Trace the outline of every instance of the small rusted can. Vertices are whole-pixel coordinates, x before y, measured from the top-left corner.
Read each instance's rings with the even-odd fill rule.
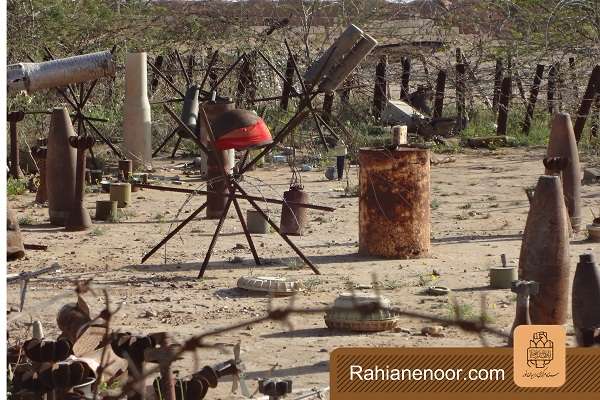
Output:
[[[51,118],[47,149],[46,168],[46,177],[49,213],[50,222],[55,225],[64,226],[75,197],[76,169],[76,149],[69,144],[69,137],[75,136],[75,134],[70,117],[66,108],[54,108]]]
[[[578,345],[583,346],[592,346],[593,342],[587,339],[592,335],[588,334],[600,328],[600,270],[595,262],[593,254],[581,254],[575,273],[572,290],[572,315],[575,332]]]
[[[283,234],[290,235],[303,235],[304,229],[306,227],[307,217],[306,208],[295,205],[289,205],[285,203],[282,206],[282,211],[280,223],[280,229]],[[303,187],[299,185],[292,185],[288,191],[284,192],[283,198],[284,202],[307,203],[309,202],[309,196],[307,192],[303,191]]]
[[[566,323],[568,308],[569,270],[569,223],[567,210],[565,205],[560,177],[544,175],[539,178],[525,225],[519,261],[519,278],[523,280],[537,281],[540,286],[539,292],[531,301],[530,311],[532,323],[540,325],[561,325]]]
[[[359,254],[402,259],[426,257],[430,250],[430,158],[428,149],[406,148],[401,147],[396,149],[378,148],[362,148],[359,152],[360,171],[359,176],[360,197],[359,202]]]
[[[128,183],[130,175],[133,173],[133,164],[132,160],[128,159],[123,159],[125,160],[119,160],[118,163],[118,167],[120,172],[122,172],[124,181]]]

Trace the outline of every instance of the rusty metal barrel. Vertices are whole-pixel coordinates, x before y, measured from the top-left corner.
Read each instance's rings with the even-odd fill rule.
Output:
[[[69,144],[69,137],[76,136],[67,109],[58,107],[53,110],[51,117],[50,129],[48,139],[46,165],[46,179],[50,222],[55,225],[64,226],[72,205],[75,196],[76,170],[76,149]]]
[[[285,203],[282,206],[282,211],[280,223],[280,229],[283,234],[290,235],[302,235],[307,221],[307,209],[296,205],[289,205]],[[289,190],[285,192],[283,198],[285,202],[299,203],[309,203],[309,197],[308,193],[302,190],[302,186],[291,186]]]
[[[405,148],[394,149],[380,148],[362,148],[359,152],[360,171],[359,176],[360,197],[359,202],[359,254],[401,259],[418,258],[427,256],[430,250],[430,172],[429,149]]]

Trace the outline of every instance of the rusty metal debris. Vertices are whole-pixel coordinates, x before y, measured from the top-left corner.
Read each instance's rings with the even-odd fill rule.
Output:
[[[517,296],[515,321],[514,319],[509,340],[509,346],[512,346],[514,330],[521,325],[531,325],[532,321],[530,315],[530,298],[537,295],[539,292],[539,284],[534,281],[516,280],[512,282],[511,289]]]
[[[573,282],[572,293],[572,316],[577,342],[579,346],[591,346],[594,344],[592,340],[595,331],[600,330],[600,270],[594,258],[593,254],[581,254],[579,258]]]

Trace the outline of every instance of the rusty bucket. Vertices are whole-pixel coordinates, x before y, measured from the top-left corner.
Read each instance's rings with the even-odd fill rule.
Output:
[[[46,181],[50,222],[55,225],[64,226],[75,197],[76,169],[76,149],[69,144],[69,137],[76,136],[68,112],[66,108],[54,108],[51,116],[50,129],[48,139],[46,165]]]
[[[359,254],[401,259],[418,258],[427,256],[430,250],[430,173],[429,150],[413,148],[399,148],[395,149],[379,148],[362,148],[359,152],[360,171],[359,176],[360,197],[359,202]]]
[[[287,202],[298,203],[309,203],[309,196],[307,192],[303,191],[303,187],[295,185],[296,186],[291,186],[289,190],[285,192],[283,198],[285,203],[282,206],[282,211],[280,225],[280,229],[283,234],[292,235],[302,235],[306,226],[307,220],[306,208],[300,207],[296,205],[287,204]]]

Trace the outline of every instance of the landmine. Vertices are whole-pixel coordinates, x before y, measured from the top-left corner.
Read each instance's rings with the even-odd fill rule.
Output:
[[[278,296],[289,296],[304,290],[304,286],[300,280],[282,277],[257,276],[257,277],[248,276],[239,278],[237,282],[237,287],[243,289],[250,291],[266,293]]]
[[[343,293],[335,299],[333,306],[326,314],[324,318],[326,326],[331,329],[338,329],[355,331],[370,332],[386,331],[394,328],[397,323],[397,316],[389,310],[391,303],[387,298],[372,294],[357,294]],[[368,308],[372,308],[371,312]]]

